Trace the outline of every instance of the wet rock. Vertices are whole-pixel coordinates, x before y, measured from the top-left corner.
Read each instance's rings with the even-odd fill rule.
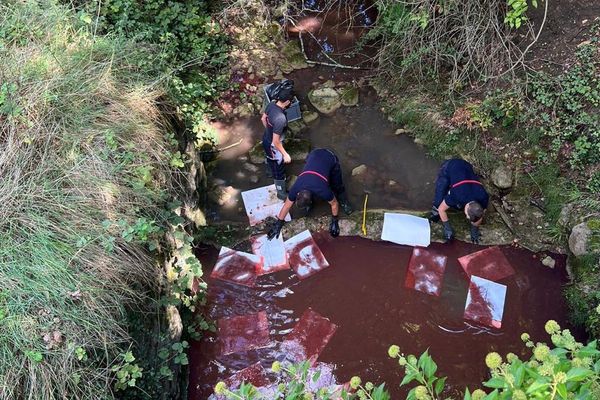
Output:
[[[570,235],[568,241],[571,252],[576,256],[580,256],[584,255],[588,253],[588,241],[592,235],[592,231],[585,222],[583,222],[573,227]]]
[[[295,121],[288,123],[288,129],[291,134],[292,137],[299,135],[306,132],[308,130],[308,126],[306,124],[303,119],[300,119]]]
[[[237,190],[231,186],[227,186],[225,187],[216,187],[209,192],[209,197],[212,201],[220,206],[222,206],[229,202],[237,194]]]
[[[244,164],[243,164],[242,168],[249,172],[254,173],[258,172],[259,168],[255,165],[250,163],[246,163]]]
[[[414,143],[421,146],[425,143],[423,139],[419,137],[415,137],[414,139]]]
[[[342,105],[348,107],[357,105],[359,101],[359,91],[357,87],[351,86],[340,88],[339,91]]]
[[[397,136],[405,134],[409,134],[411,131],[411,130],[403,128],[399,128],[393,133]]]
[[[363,174],[367,171],[367,166],[364,164],[362,164],[352,169],[352,176],[357,176]]]
[[[328,115],[332,115],[336,110],[340,108],[342,104],[339,93],[335,89],[329,88],[319,88],[313,90],[309,92],[308,96],[311,103],[319,112]]]
[[[302,113],[302,117],[303,121],[307,124],[312,122],[318,119],[319,115],[317,112],[311,111],[307,111]]]
[[[252,175],[249,177],[249,181],[252,183],[258,183],[259,179],[260,178],[256,175]]]
[[[307,68],[309,66],[302,52],[299,42],[294,40],[289,40],[284,46],[282,50],[282,54],[285,58],[285,61],[280,64],[280,67],[283,72],[288,73],[292,71],[286,72],[288,68],[292,70],[299,69]]]
[[[508,189],[512,187],[513,183],[512,170],[505,165],[501,165],[494,169],[491,176],[493,184],[500,189]]]
[[[554,268],[556,263],[556,262],[552,257],[548,256],[547,256],[541,261],[542,265],[543,265],[550,268]]]
[[[331,80],[328,80],[321,85],[324,88],[333,88],[337,85],[336,84],[335,82]]]
[[[303,139],[299,139],[296,138],[292,139],[286,139],[284,142],[284,147],[291,157],[292,161],[302,161],[306,159],[310,150],[310,141]]]
[[[250,162],[254,164],[264,164],[265,162],[265,154],[264,150],[262,146],[262,142],[258,142],[249,152]]]

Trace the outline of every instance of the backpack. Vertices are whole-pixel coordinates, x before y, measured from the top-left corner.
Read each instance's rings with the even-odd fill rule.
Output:
[[[271,101],[276,100],[278,95],[282,89],[288,89],[293,90],[294,86],[294,81],[287,79],[282,79],[281,81],[273,83],[274,84],[269,85],[267,89],[266,88],[266,93],[268,97]]]

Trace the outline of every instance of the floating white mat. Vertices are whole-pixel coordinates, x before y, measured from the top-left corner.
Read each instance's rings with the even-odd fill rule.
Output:
[[[499,329],[501,328],[506,295],[507,290],[507,286],[482,278],[472,275],[471,278],[465,307],[464,318],[476,322],[480,324]]]
[[[381,239],[395,243],[405,245],[427,247],[430,243],[430,225],[427,219],[405,214],[395,213],[385,213]]]
[[[277,198],[277,192],[274,184],[267,186],[245,191],[241,193],[247,215],[249,219],[250,226],[254,226],[265,220],[268,217],[276,217],[283,205],[283,201]],[[291,220],[289,213],[285,218],[286,222]]]
[[[263,257],[263,263],[257,274],[262,275],[271,273],[282,270],[289,269],[289,266],[286,251],[284,244],[282,234],[277,238],[273,238],[272,240],[268,240],[267,235],[262,235],[251,237],[252,252],[255,254]]]
[[[284,242],[285,247],[288,257],[289,264],[300,279],[304,279],[330,266],[323,254],[312,237],[311,233],[307,229]]]

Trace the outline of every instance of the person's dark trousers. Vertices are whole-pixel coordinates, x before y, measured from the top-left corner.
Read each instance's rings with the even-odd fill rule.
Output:
[[[450,179],[447,172],[448,167],[450,160],[446,160],[441,166],[436,180],[435,191],[435,196],[433,202],[433,206],[437,209],[447,194],[450,187]]]
[[[285,180],[286,178],[284,163],[283,162],[279,163],[275,160],[273,160],[269,158],[267,158],[267,162],[271,170],[273,176],[272,176],[274,180]]]
[[[331,189],[338,198],[340,194],[345,193],[345,188],[343,182],[342,176],[341,167],[338,160],[330,173],[329,181]]]

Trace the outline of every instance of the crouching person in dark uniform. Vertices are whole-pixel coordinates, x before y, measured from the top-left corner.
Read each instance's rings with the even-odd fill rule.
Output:
[[[311,209],[313,197],[317,197],[328,202],[331,207],[332,217],[329,230],[331,236],[335,237],[339,236],[338,213],[340,206],[346,214],[352,213],[352,209],[348,201],[342,179],[342,173],[338,157],[331,151],[327,149],[315,149],[309,153],[304,169],[290,190],[287,198],[277,217],[277,221],[268,234],[269,239],[278,237],[284,224],[284,219],[294,203],[301,209]]]
[[[482,222],[484,213],[488,206],[489,196],[473,169],[472,165],[466,161],[461,159],[452,159],[444,162],[440,169],[436,182],[435,196],[430,220],[434,222],[441,220],[444,227],[444,236],[447,241],[454,239],[454,231],[448,219],[447,211],[450,207],[459,210],[463,210],[467,218],[471,223],[471,242],[478,244],[480,237],[479,226]]]
[[[265,153],[266,159],[271,171],[277,191],[277,197],[284,201],[287,197],[286,188],[286,177],[284,165],[291,162],[291,158],[283,146],[284,132],[287,127],[287,120],[284,111],[290,105],[293,98],[293,93],[291,89],[283,89],[277,94],[277,98],[268,105],[262,115],[261,120],[265,128],[262,143]]]

